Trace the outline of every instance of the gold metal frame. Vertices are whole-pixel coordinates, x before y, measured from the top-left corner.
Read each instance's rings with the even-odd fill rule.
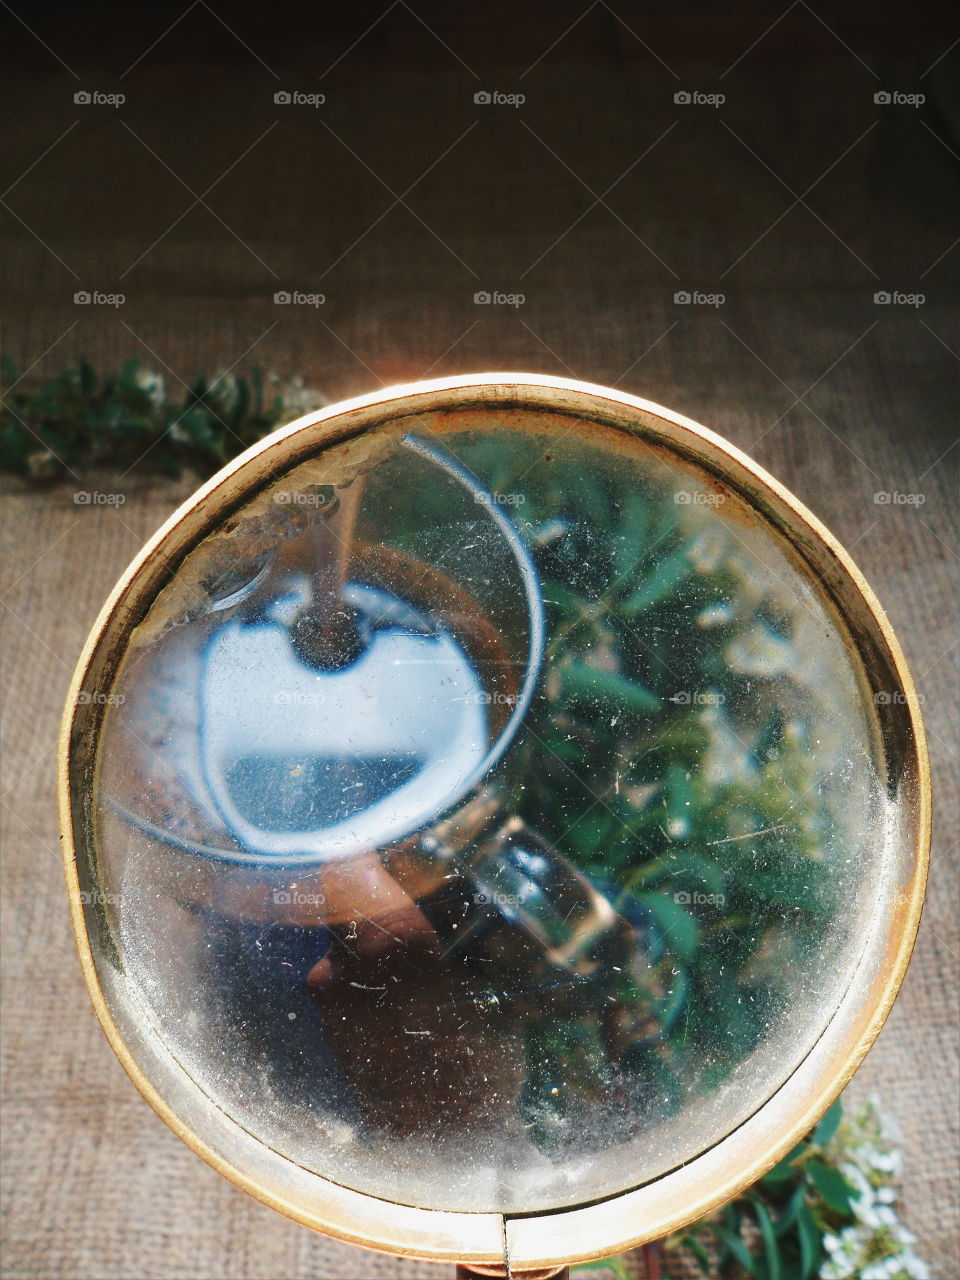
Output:
[[[109,1042],[131,1079],[157,1113],[192,1150],[243,1189],[298,1222],[351,1243],[439,1262],[502,1264],[505,1254],[516,1271],[588,1260],[657,1239],[693,1221],[756,1181],[812,1127],[849,1081],[879,1032],[904,977],[918,928],[929,855],[931,795],[926,743],[915,688],[893,629],[863,576],[842,546],[794,496],[743,453],[709,430],[656,404],[600,386],[542,375],[489,373],[397,386],[306,415],[247,451],[200,488],[145,545],[109,597],[86,643],[71,684],[59,742],[58,780],[64,861],[75,937],[89,994]],[[277,445],[282,443],[284,470],[334,443],[362,436],[371,427],[401,418],[453,416],[473,408],[524,410],[629,433],[694,463],[734,490],[783,536],[824,589],[860,661],[867,690],[891,695],[877,707],[877,732],[905,822],[900,838],[914,854],[898,883],[883,883],[855,975],[822,1036],[786,1083],[738,1128],[690,1162],[649,1183],[594,1204],[522,1216],[425,1210],[366,1196],[306,1170],[266,1147],[219,1110],[170,1055],[145,1016],[116,998],[123,983],[95,886],[90,856],[90,799],[102,704],[95,696],[78,703],[80,690],[107,692],[129,635],[181,558],[245,495],[276,478]]]

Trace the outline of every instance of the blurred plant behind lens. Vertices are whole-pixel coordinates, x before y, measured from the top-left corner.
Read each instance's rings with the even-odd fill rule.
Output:
[[[675,489],[676,479],[632,466],[588,467],[574,449],[543,453],[543,442],[509,443],[501,436],[454,444],[456,453],[496,494],[515,495],[511,516],[532,548],[544,587],[548,616],[548,653],[541,690],[523,734],[525,786],[515,798],[519,813],[599,887],[637,932],[636,954],[589,1013],[562,1017],[551,1005],[527,1027],[528,1077],[521,1108],[536,1141],[547,1150],[583,1140],[581,1116],[605,1114],[624,1138],[679,1110],[688,1097],[719,1088],[772,1030],[794,994],[798,973],[811,971],[832,928],[848,857],[813,748],[815,704],[795,672],[794,617],[750,572],[739,541],[727,531],[721,496]]]

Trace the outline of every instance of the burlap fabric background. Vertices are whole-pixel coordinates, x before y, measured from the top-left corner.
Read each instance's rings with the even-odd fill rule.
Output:
[[[201,4],[116,30],[106,48],[80,29],[79,10],[33,36],[12,20],[3,102],[16,123],[5,164],[5,347],[33,377],[52,375],[82,353],[106,370],[136,355],[176,387],[197,371],[252,365],[303,376],[332,400],[424,374],[500,368],[571,374],[648,395],[719,430],[785,481],[854,552],[899,632],[925,701],[938,809],[931,886],[917,952],[896,1008],[851,1092],[877,1090],[903,1132],[907,1169],[901,1208],[937,1278],[957,1280],[956,594],[957,332],[949,302],[956,294],[957,103],[950,95],[951,33],[933,21],[922,41],[889,27],[875,49],[868,23],[816,13],[802,3],[727,24],[706,13],[693,41],[679,16],[626,15],[629,29],[603,4],[512,27],[505,11],[474,20],[397,5],[354,45],[385,8],[336,13],[317,37],[304,18],[231,20]],[[73,951],[58,860],[53,747],[68,676],[105,594],[140,545],[192,486],[152,481],[143,465],[124,477],[78,475],[45,492],[6,480],[4,507],[4,1249],[3,1274],[15,1280],[90,1280],[438,1276],[435,1267],[376,1256],[322,1239],[259,1206],[192,1156],[141,1101],[113,1057],[90,1011]],[[75,490],[123,492],[121,509],[74,505]],[[127,94],[121,108],[73,104],[79,88]],[[121,308],[73,305],[79,289],[125,293]],[[873,103],[877,89],[925,93],[923,108]],[[324,108],[273,102],[277,90],[326,93]],[[523,107],[474,104],[477,90],[525,93]],[[274,304],[276,290],[325,293],[322,307]],[[525,293],[520,307],[474,304],[476,290]],[[924,293],[923,306],[874,304],[876,290]],[[727,95],[718,108],[673,102],[678,89]],[[674,302],[678,290],[725,294],[721,307]],[[923,504],[876,504],[876,492],[923,494]]]

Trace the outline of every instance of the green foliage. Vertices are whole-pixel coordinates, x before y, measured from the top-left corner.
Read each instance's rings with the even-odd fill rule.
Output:
[[[678,1111],[691,1084],[713,1088],[758,1044],[778,1008],[789,963],[762,961],[772,920],[795,948],[816,947],[833,909],[833,884],[821,861],[829,820],[788,677],[765,688],[766,717],[759,726],[741,710],[751,707],[751,678],[729,661],[729,645],[760,635],[771,646],[790,642],[790,618],[770,600],[750,595],[724,558],[702,554],[696,534],[685,530],[671,493],[625,475],[620,485],[588,474],[573,461],[488,448],[481,443],[459,453],[494,491],[524,490],[523,529],[537,559],[548,607],[551,656],[546,692],[529,719],[529,784],[517,809],[599,884],[633,925],[649,963],[648,973],[623,973],[611,1000],[620,1023],[609,1023],[610,1012],[528,1019],[526,1084],[520,1108],[533,1137],[545,1149],[576,1138],[585,1106],[666,1116]],[[115,376],[100,377],[86,361],[41,386],[21,382],[5,356],[2,381],[11,388],[0,405],[0,468],[40,481],[99,467],[210,474],[282,422],[312,407],[300,382],[265,393],[261,376],[198,377],[181,395],[168,397],[163,380],[131,361]],[[838,1102],[811,1133],[750,1189],[715,1214],[660,1244],[665,1276],[692,1257],[705,1275],[773,1280],[845,1279],[861,1274],[855,1257],[901,1265],[885,1276],[927,1275],[889,1211],[892,1158],[875,1111],[847,1122]],[[631,1275],[622,1256],[573,1268],[583,1280]],[[738,765],[712,775],[705,761],[724,750]],[[548,481],[523,485],[524,476],[549,461]]]
[[[829,1144],[841,1117],[841,1104],[837,1101],[812,1134],[807,1137],[754,1186],[716,1213],[664,1241],[659,1247],[662,1252],[664,1275],[686,1273],[687,1259],[693,1259],[705,1276],[732,1277],[750,1276],[758,1280],[808,1280],[817,1274],[824,1256],[823,1236],[853,1222],[853,1189],[838,1167],[845,1151]],[[612,1275],[628,1274],[624,1257],[613,1260],[625,1270]],[[828,1194],[822,1189],[829,1182]]]
[[[265,395],[262,376],[256,370],[248,379],[228,373],[213,377],[199,376],[176,397],[167,395],[164,380],[130,360],[117,375],[101,376],[85,361],[50,381],[37,385],[20,382],[10,359],[2,357],[3,385],[11,387],[0,404],[0,469],[16,472],[36,480],[55,480],[70,471],[75,473],[102,467],[123,470],[133,467],[175,476],[188,469],[205,478],[284,421],[286,411],[283,394]]]
[[[892,1209],[894,1173],[900,1165],[875,1102],[867,1102],[854,1116],[846,1117],[838,1100],[820,1121],[816,1128],[750,1189],[712,1215],[661,1243],[664,1277],[689,1274],[689,1262],[692,1258],[706,1277],[752,1277],[756,1280],[807,1280],[818,1275],[825,1280],[851,1280],[882,1275],[893,1280],[919,1280],[930,1275],[924,1263],[912,1253],[913,1237],[898,1223]]]
[[[458,456],[496,492],[524,494],[516,515],[544,582],[550,648],[543,693],[526,720],[525,748],[530,754],[518,810],[603,890],[633,927],[649,967],[633,974],[634,989],[617,994],[617,1010],[596,1014],[598,1073],[633,1121],[652,1122],[680,1107],[684,1096],[717,1087],[759,1043],[789,999],[790,967],[782,959],[813,954],[834,911],[834,871],[822,857],[832,820],[820,793],[815,752],[809,751],[805,699],[790,662],[757,693],[753,670],[730,659],[732,647],[761,641],[774,651],[791,643],[792,616],[737,571],[736,554],[710,549],[712,534],[739,550],[712,511],[691,514],[659,476],[624,467],[594,473],[560,446],[545,460],[538,446],[481,437],[454,446]],[[551,1094],[559,1069],[535,1024],[530,1029],[524,1118],[545,1150],[577,1139],[577,1127],[560,1123],[576,1086]],[[581,1112],[599,1107],[595,1083],[580,1096]],[[544,1120],[551,1106],[558,1124]]]
[[[632,1274],[625,1256],[619,1255],[571,1267],[571,1275],[581,1280],[632,1280]]]
[[[843,1114],[838,1100],[812,1133],[756,1184],[718,1212],[658,1244],[664,1276],[688,1274],[689,1259],[696,1263],[705,1277],[752,1277],[756,1280],[808,1280],[817,1275],[824,1257],[824,1236],[854,1222],[853,1188],[838,1167],[847,1155],[843,1147],[831,1141]],[[573,1275],[598,1275],[630,1276],[626,1255],[573,1269]],[[828,1194],[822,1189],[829,1181]]]

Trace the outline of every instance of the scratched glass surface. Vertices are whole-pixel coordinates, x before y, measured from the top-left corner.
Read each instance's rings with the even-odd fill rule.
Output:
[[[98,867],[122,971],[166,1045],[206,1093],[262,1142],[328,1178],[381,1197],[433,1208],[523,1211],[583,1202],[641,1183],[696,1155],[736,1127],[782,1084],[820,1035],[849,981],[871,906],[867,887],[883,871],[885,806],[876,778],[871,717],[848,644],[817,585],[768,528],[725,486],[636,440],[576,427],[562,434],[493,428],[416,437],[386,430],[327,450],[255,496],[187,557],[134,633],[106,707],[96,795]]]

